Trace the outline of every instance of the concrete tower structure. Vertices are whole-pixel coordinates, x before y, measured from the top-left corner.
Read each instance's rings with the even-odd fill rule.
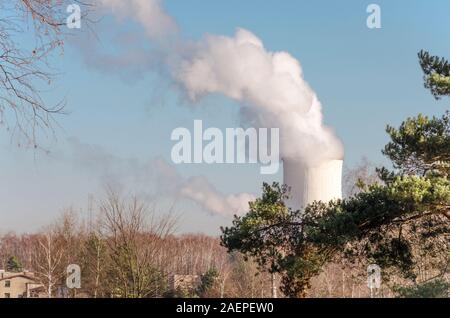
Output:
[[[332,160],[320,163],[316,165],[309,165],[293,160],[283,160],[284,183],[291,187],[290,200],[287,202],[288,206],[294,209],[303,209],[309,204],[315,201],[320,201],[327,202],[331,200],[342,198],[342,176],[343,160]]]

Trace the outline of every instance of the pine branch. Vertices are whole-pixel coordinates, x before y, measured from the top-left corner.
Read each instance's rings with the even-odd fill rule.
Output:
[[[425,88],[430,89],[431,92],[436,99],[439,99],[443,96],[450,96],[450,64],[448,60],[442,57],[435,56],[431,56],[427,51],[421,50],[418,55],[421,67],[425,75],[424,78],[425,85],[424,83]]]

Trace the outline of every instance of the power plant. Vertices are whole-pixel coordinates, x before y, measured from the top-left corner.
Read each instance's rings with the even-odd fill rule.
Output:
[[[294,160],[284,159],[283,163],[284,183],[291,187],[290,198],[286,204],[294,210],[303,209],[309,204],[315,201],[327,202],[333,200],[342,198],[342,176],[343,160],[330,160],[319,163],[316,165],[307,164]]]
[[[315,200],[326,201],[342,198],[341,185],[343,158],[344,154],[343,144],[330,127],[326,126],[323,120],[322,105],[316,93],[305,79],[301,62],[286,51],[271,51],[266,48],[262,39],[249,30],[238,28],[234,35],[228,36],[209,34],[197,41],[185,38],[178,28],[177,23],[160,8],[160,1],[144,0],[151,5],[141,5],[142,0],[135,0],[131,9],[123,14],[133,16],[149,32],[148,36],[159,38],[154,42],[156,51],[162,53],[155,55],[158,74],[162,73],[171,77],[177,88],[182,88],[184,96],[188,97],[191,103],[196,103],[208,95],[222,95],[238,103],[241,107],[239,115],[242,126],[248,128],[279,129],[278,149],[280,154],[275,157],[288,158],[284,163],[284,183],[291,187],[291,198],[289,205],[295,209],[302,209]],[[230,196],[219,195],[217,191],[206,182],[200,182],[183,186],[184,194],[210,211],[220,212],[229,211],[236,212],[234,207],[247,207],[248,202],[253,196],[247,193]],[[175,134],[172,140],[179,140],[180,147],[172,149],[172,157],[175,163],[203,162],[203,150],[195,151],[196,145],[202,145],[203,138],[195,138],[202,134],[196,134],[194,125],[194,156],[190,159],[192,152],[184,151],[183,140],[190,140],[190,134]],[[114,0],[100,1],[115,12],[122,12],[124,1]],[[220,157],[217,151],[206,161],[218,163]],[[278,159],[275,166],[261,167],[261,173],[266,175],[266,168],[278,167]],[[152,33],[156,30],[171,30],[166,34]],[[182,150],[183,156],[173,155],[178,149]],[[224,160],[228,163],[229,153],[227,149]],[[207,138],[219,142],[221,138]],[[166,70],[160,72],[160,65]],[[166,35],[170,41],[165,43]]]

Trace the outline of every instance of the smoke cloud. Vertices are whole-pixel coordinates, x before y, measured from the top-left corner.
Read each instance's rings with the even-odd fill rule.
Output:
[[[159,157],[143,162],[135,158],[123,158],[109,152],[101,146],[83,143],[74,137],[67,140],[70,153],[70,157],[65,157],[61,154],[52,155],[56,159],[67,161],[83,171],[87,171],[89,175],[97,177],[104,184],[116,186],[121,186],[125,184],[137,186],[140,190],[145,189],[143,195],[150,198],[159,197],[163,195],[171,197],[176,201],[180,199],[187,199],[193,201],[208,212],[226,217],[231,217],[235,214],[239,215],[248,211],[248,202],[255,200],[255,196],[247,193],[225,195],[219,191],[203,176],[198,176],[190,178],[185,178],[180,175],[173,165],[169,164],[164,158]]]
[[[322,107],[316,95],[303,78],[302,70],[299,62],[289,54],[285,52],[270,52],[266,51],[261,40],[248,30],[238,29],[234,37],[207,35],[205,39],[198,43],[191,58],[182,60],[179,66],[173,69],[173,77],[184,86],[190,98],[195,101],[205,95],[213,93],[220,93],[240,102],[243,106],[242,120],[256,127],[279,128],[281,137],[280,149],[282,157],[311,163],[328,159],[340,159],[343,155],[342,144],[330,129],[324,126],[322,118]]]
[[[165,62],[172,77],[185,91],[191,101],[197,101],[205,95],[219,93],[237,101],[242,105],[241,112],[242,123],[257,128],[280,128],[280,151],[282,158],[302,162],[308,165],[314,165],[326,160],[343,158],[343,146],[331,128],[324,125],[322,115],[322,106],[316,94],[304,79],[302,68],[298,60],[286,52],[271,52],[266,50],[261,39],[248,30],[238,29],[233,37],[213,35],[207,35],[198,42],[184,41],[180,35],[176,36],[178,43],[168,45],[160,44],[160,48],[167,49]],[[142,24],[150,38],[165,36],[179,32],[173,19],[165,13],[160,0],[133,0],[124,2],[119,0],[102,0],[103,5],[108,6],[115,12],[120,9],[119,16],[127,15]]]
[[[153,39],[158,39],[166,35],[178,33],[178,28],[174,20],[168,15],[166,13],[162,7],[161,0],[131,0],[127,1],[121,0],[99,0],[100,6],[107,9],[110,9],[114,15],[121,18],[132,17],[143,26],[148,36]]]
[[[239,215],[247,212],[249,206],[248,202],[256,200],[253,195],[246,193],[225,196],[216,190],[214,186],[210,184],[208,180],[204,177],[197,177],[199,176],[190,178],[183,183],[180,188],[180,192],[183,197],[191,199],[207,210],[219,215],[226,216]]]
[[[305,80],[300,62],[287,52],[271,52],[266,49],[261,39],[246,29],[237,29],[233,37],[207,34],[199,41],[184,40],[175,21],[167,14],[162,6],[162,0],[99,0],[103,8],[112,11],[119,19],[130,18],[139,23],[152,43],[154,51],[159,52],[150,59],[157,58],[156,63],[147,62],[141,67],[155,70],[154,65],[165,65],[165,72],[185,93],[193,103],[209,94],[222,94],[238,102],[241,106],[241,124],[261,128],[280,128],[280,154],[282,158],[312,166],[317,165],[324,161],[343,158],[343,146],[332,130],[323,124],[322,106],[316,94]],[[247,193],[227,196],[220,193],[203,177],[195,177],[185,180],[163,160],[152,163],[165,175],[160,178],[166,180],[170,176],[171,191],[184,198],[191,199],[206,209],[216,214],[225,215],[244,212],[248,207],[248,202],[255,198]]]

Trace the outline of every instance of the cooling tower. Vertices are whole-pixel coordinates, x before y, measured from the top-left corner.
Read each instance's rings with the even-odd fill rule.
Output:
[[[290,198],[287,202],[288,206],[296,210],[305,208],[309,204],[315,201],[320,201],[327,202],[334,199],[338,199],[342,198],[342,176],[343,160],[332,160],[313,166],[302,163],[292,160],[283,160],[284,183],[291,187]]]

